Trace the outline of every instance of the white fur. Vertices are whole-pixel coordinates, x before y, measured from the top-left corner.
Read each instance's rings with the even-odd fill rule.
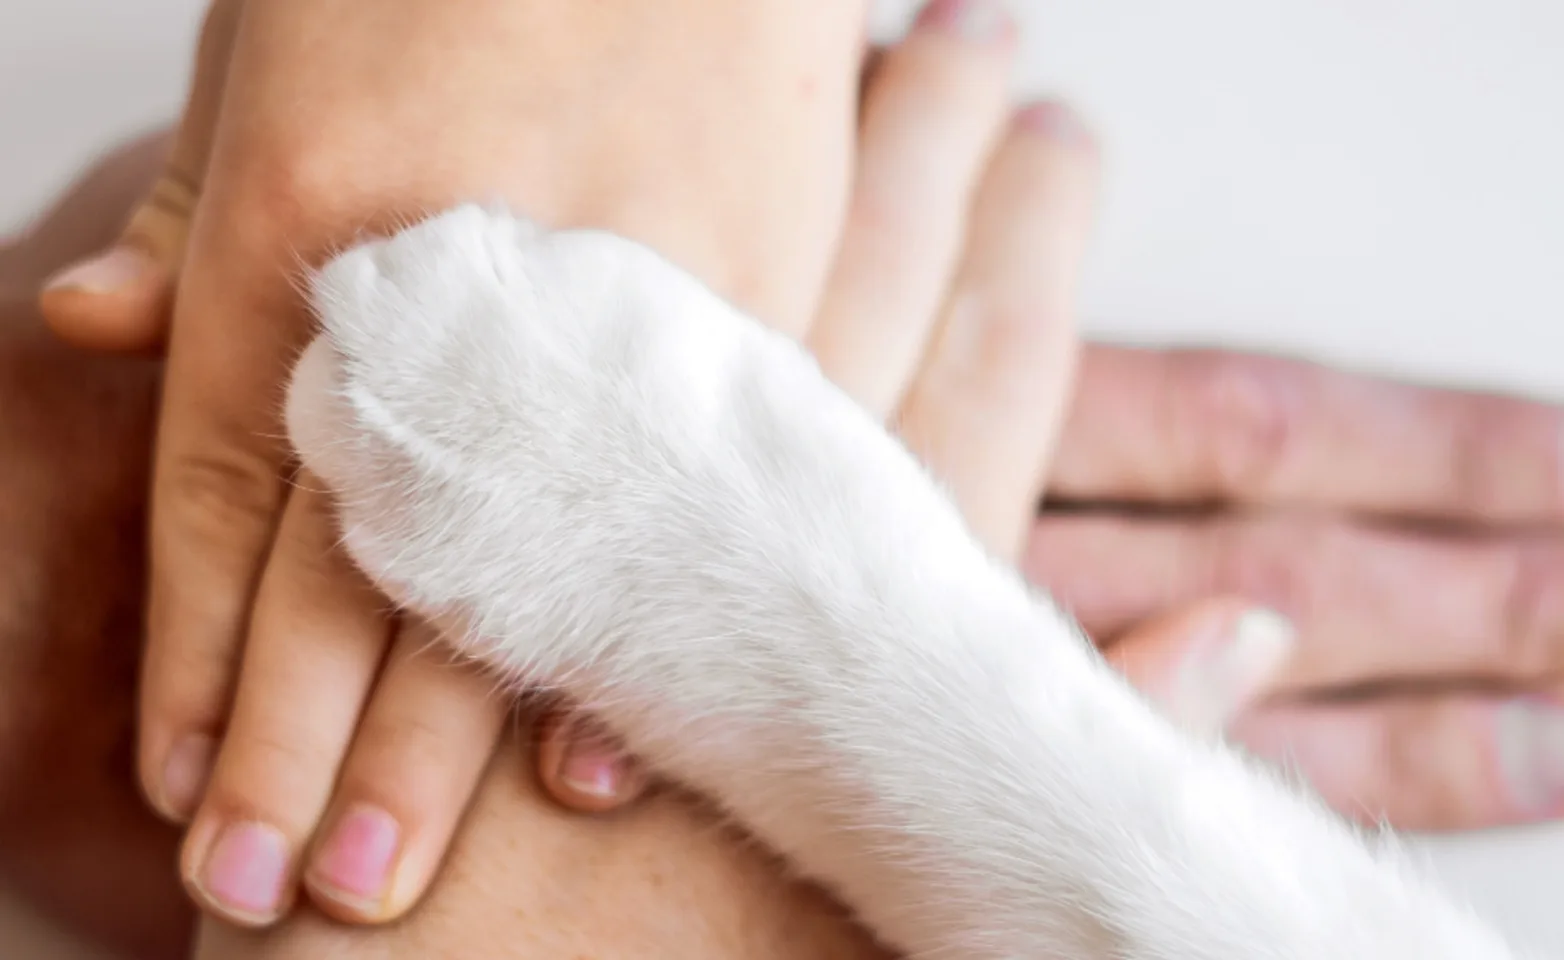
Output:
[[[594,710],[656,768],[707,793],[808,875],[829,885],[884,939],[917,957],[1170,960],[1487,960],[1511,955],[1500,939],[1325,811],[1217,744],[1184,737],[1111,673],[1067,618],[977,545],[952,506],[903,448],[829,383],[799,347],[741,314],[644,248],[602,232],[547,232],[505,215],[467,206],[336,258],[314,286],[325,333],[301,358],[289,400],[289,429],[305,463],[337,493],[348,551],[393,599],[440,625],[458,648],[528,683],[558,686]]]

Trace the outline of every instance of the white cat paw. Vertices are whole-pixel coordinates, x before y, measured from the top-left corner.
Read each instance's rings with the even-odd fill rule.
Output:
[[[303,463],[334,491],[345,542],[355,561],[393,598],[429,616],[461,619],[465,629],[493,635],[517,628],[515,603],[498,615],[491,599],[531,590],[536,600],[524,610],[582,638],[609,630],[642,582],[675,597],[721,544],[720,521],[731,527],[786,498],[792,452],[808,447],[807,417],[782,422],[757,390],[788,394],[793,408],[839,404],[801,350],[755,323],[643,247],[598,231],[546,232],[506,214],[465,206],[336,257],[316,278],[313,290],[323,332],[300,359],[290,391],[287,428]],[[605,597],[605,583],[626,594],[618,604]]]

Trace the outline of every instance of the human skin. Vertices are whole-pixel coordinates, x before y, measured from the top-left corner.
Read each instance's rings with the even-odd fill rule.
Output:
[[[130,149],[96,172],[36,231],[0,256],[0,289],[4,289],[0,437],[10,469],[0,474],[0,503],[25,535],[8,539],[0,583],[0,621],[7,631],[0,660],[4,802],[0,804],[0,846],[7,878],[73,926],[139,958],[180,955],[191,912],[169,868],[176,834],[144,811],[130,777],[131,688],[147,450],[158,365],[152,362],[89,357],[49,339],[28,303],[39,280],[53,268],[109,239],[158,160],[156,143]],[[489,775],[433,906],[396,930],[426,945],[446,935],[513,940],[581,936],[604,929],[623,937],[622,952],[630,956],[649,932],[687,925],[717,938],[743,936],[773,909],[790,910],[781,928],[813,950],[816,935],[860,950],[863,942],[810,891],[785,890],[765,858],[730,849],[705,812],[674,795],[659,795],[644,809],[602,820],[578,820],[560,812],[525,771],[523,745],[510,741]],[[383,957],[396,945],[382,934],[361,939],[307,911],[275,938],[233,943],[234,931],[213,929],[208,954],[312,955],[317,945]],[[698,899],[646,903],[646,914],[626,913],[616,905],[632,891],[679,889],[686,853],[691,871],[713,885]],[[557,888],[564,902],[523,915],[559,917],[561,930],[498,927],[496,917],[515,919],[525,891],[553,889],[555,879],[578,884]],[[713,908],[735,894],[738,924],[723,927],[719,919],[693,925],[660,909]],[[1382,744],[1398,729],[1426,744],[1430,733],[1475,740],[1464,727],[1405,724],[1374,738]],[[479,907],[502,895],[504,882],[518,890],[498,915],[480,915]],[[609,866],[622,889],[585,886]],[[18,604],[19,583],[49,585]],[[600,916],[589,909],[610,895],[616,907]],[[1427,792],[1415,778],[1401,786],[1409,795]],[[29,571],[47,557],[48,577]],[[522,854],[512,858],[492,856],[505,848]],[[1490,810],[1503,796],[1483,800]]]
[[[0,435],[9,463],[26,469],[5,471],[0,500],[10,537],[0,570],[5,630],[0,657],[5,722],[0,727],[0,838],[5,875],[46,909],[131,957],[181,957],[192,913],[172,868],[177,832],[147,812],[131,778],[130,740],[148,446],[158,372],[156,363],[92,357],[60,346],[13,302],[0,332]],[[318,956],[324,948],[373,957],[393,943],[403,955],[560,956],[645,956],[648,948],[675,953],[704,946],[723,955],[782,956],[777,944],[799,944],[815,956],[856,956],[863,940],[816,895],[791,889],[766,858],[726,837],[694,804],[669,794],[628,818],[599,820],[571,816],[552,804],[523,765],[525,751],[513,737],[497,756],[471,815],[477,833],[467,833],[440,894],[401,935],[391,929],[368,938],[308,911],[274,940],[234,944],[235,931],[212,926],[202,956],[237,957],[256,949],[270,955]],[[468,884],[491,889],[507,916],[549,917],[526,933],[472,924],[480,915]],[[700,924],[706,902],[724,902],[733,884],[746,892]],[[470,855],[501,843],[515,855],[481,863]],[[544,868],[507,877],[506,864]]]
[[[156,364],[94,358],[64,349],[43,335],[35,316],[15,297],[65,258],[109,236],[157,154],[149,145],[132,151],[101,171],[35,234],[0,260],[0,281],[14,296],[4,313],[5,417],[0,442],[36,475],[31,484],[0,490],[0,502],[37,521],[37,534],[16,546],[0,596],[14,596],[16,561],[51,554],[39,544],[59,542],[64,569],[37,608],[51,613],[48,651],[39,653],[37,624],[5,643],[12,656],[0,680],[8,694],[32,689],[48,698],[35,725],[7,721],[8,744],[49,743],[49,750],[3,751],[9,783],[28,783],[28,793],[10,793],[1,818],[7,873],[83,928],[140,957],[175,957],[189,912],[168,869],[174,835],[141,810],[129,778],[129,647],[133,646],[140,506]],[[526,771],[526,746],[512,738],[494,761],[447,870],[424,909],[389,931],[356,933],[307,910],[269,938],[209,925],[203,947],[207,956],[420,956],[469,943],[479,954],[547,956],[573,949],[642,957],[648,945],[765,955],[796,948],[825,956],[873,955],[871,945],[814,891],[787,886],[764,855],[735,841],[697,803],[665,791],[624,815],[603,819],[577,819],[561,812]],[[119,671],[101,669],[120,650]],[[42,763],[65,776],[36,776]],[[103,463],[122,465],[124,473],[103,471]]]
[[[343,919],[379,922],[399,916],[429,880],[502,721],[481,677],[407,656],[417,638],[401,638],[388,656],[383,604],[335,551],[328,510],[307,476],[279,487],[272,390],[305,329],[292,278],[274,268],[336,246],[344,221],[357,230],[479,188],[533,206],[535,177],[563,177],[532,212],[613,226],[651,242],[778,327],[803,334],[842,180],[835,157],[844,132],[851,42],[803,54],[792,15],[763,5],[738,20],[700,2],[679,8],[693,37],[740,47],[686,49],[739,71],[735,89],[700,93],[708,116],[724,116],[746,90],[745,117],[785,151],[731,133],[695,136],[707,123],[678,111],[651,128],[622,109],[662,83],[689,81],[688,62],[670,68],[655,44],[621,65],[644,83],[580,83],[600,62],[581,53],[608,34],[667,39],[667,21],[637,20],[613,4],[583,18],[473,0],[429,49],[415,0],[364,38],[349,7],[282,3],[249,10],[224,0],[209,19],[190,103],[159,198],[189,223],[139,216],[126,246],[181,286],[141,285],[138,322],[102,323],[116,311],[81,311],[55,328],[97,346],[166,335],[171,301],[175,369],[165,423],[160,491],[185,491],[154,512],[152,552],[180,574],[153,585],[140,760],[150,799],[176,821],[199,803],[181,863],[192,895],[238,922],[266,924],[287,911],[300,886]],[[1274,755],[1310,755],[1325,795],[1355,816],[1429,828],[1550,816],[1564,807],[1557,764],[1538,747],[1564,717],[1537,684],[1558,666],[1549,639],[1563,553],[1517,541],[1453,544],[1382,520],[1545,521],[1558,513],[1557,414],[1537,405],[1413,391],[1287,362],[1218,354],[1092,351],[1075,402],[1091,428],[1066,435],[1050,491],[1074,500],[1184,507],[1182,517],[1127,516],[1117,510],[1051,514],[1033,539],[1027,561],[1098,637],[1110,642],[1130,625],[1210,594],[1246,596],[1289,616],[1305,642],[1286,680],[1291,701],[1245,719],[1234,733]],[[429,101],[406,69],[385,81],[374,124],[352,112],[390,49],[440,59],[489,14],[518,47],[546,33],[558,48],[495,87],[527,108],[487,124],[481,96],[432,134],[424,125]],[[849,390],[872,408],[886,401],[884,376],[928,343],[928,326],[904,323],[896,306],[938,290],[940,272],[925,265],[889,291],[827,296],[806,341],[827,365],[872,343],[885,363]],[[843,256],[884,256],[883,237],[940,220],[903,179],[848,212],[868,243],[843,245]],[[1406,680],[1502,680],[1502,689],[1342,706],[1308,701],[1335,688]],[[321,863],[370,821],[395,851],[396,883],[349,882]],[[977,0],[941,0],[921,21],[976,48],[1003,49],[1007,31]],[[970,127],[1001,111],[994,71],[980,82],[931,82]],[[609,91],[610,117],[546,142],[559,105],[535,99],[540,84],[589,117],[605,105],[580,90]],[[300,28],[324,15],[350,54],[342,63],[299,47]],[[1428,727],[1462,748],[1437,761],[1374,738],[1388,726],[1402,745]],[[500,49],[488,37],[440,81],[455,90]],[[223,877],[242,849],[266,893],[231,891]],[[386,143],[413,130],[416,143],[449,137],[447,163]],[[1417,599],[1428,576],[1452,584],[1441,614]],[[270,537],[265,573],[237,590],[253,547]],[[931,251],[958,242],[959,204],[932,233]],[[1472,641],[1497,632],[1528,645],[1513,657]],[[596,169],[614,189],[582,195],[574,178]],[[1188,516],[1209,501],[1273,509]],[[1026,452],[1040,416],[1030,410],[1014,428]],[[970,165],[959,148],[924,166]],[[255,329],[224,318],[254,312],[268,318]],[[244,510],[228,499],[240,487],[258,495]],[[1406,781],[1439,778],[1436,790],[1401,790]],[[186,226],[197,233],[192,258],[180,258]],[[975,524],[1013,523],[976,506]],[[307,86],[314,127],[298,128]],[[841,41],[843,20],[812,26]],[[274,530],[274,493],[291,504]],[[579,147],[585,164],[549,165]],[[658,166],[689,146],[688,164]]]
[[[524,743],[513,738],[503,745],[468,820],[468,830],[438,895],[401,926],[368,936],[350,936],[306,910],[269,937],[246,937],[220,924],[209,924],[203,949],[214,956],[238,956],[252,949],[268,955],[317,955],[323,950],[373,953],[388,948],[417,955],[430,951],[503,955],[499,943],[514,955],[639,954],[651,945],[683,955],[720,954],[840,956],[874,955],[873,945],[819,892],[791,882],[765,853],[721,826],[698,802],[667,789],[627,816],[597,820],[565,816],[518,764],[531,764]],[[1047,134],[1017,127],[1006,155],[1010,189],[988,200],[989,210],[1006,209],[1014,202],[1056,218],[1072,209],[1077,244],[1084,219],[1079,201],[1026,187],[1050,169],[1068,185],[1081,160],[1050,160]],[[492,889],[511,917],[519,903],[549,922],[533,924],[530,936],[472,922],[475,916],[448,907],[445,896],[469,909],[476,906],[467,883]],[[961,424],[960,418],[940,424],[937,379],[925,388],[924,402],[935,404],[921,419],[923,440],[930,443]],[[129,432],[145,431],[153,378],[147,378],[136,408],[143,417]],[[66,365],[83,357],[39,340],[42,348]],[[484,865],[471,859],[479,849],[493,853],[507,849],[518,853]],[[1007,484],[1010,497],[1022,503],[1036,494],[1024,485]],[[583,911],[576,917],[567,916],[557,898],[570,899]],[[53,382],[66,390],[75,379],[61,369]],[[989,214],[983,235],[1007,224]],[[155,377],[156,366],[142,362],[129,365]],[[1084,144],[1072,138],[1066,158],[1079,154]],[[703,917],[703,903],[720,900],[723,905]],[[1067,333],[1049,349],[1070,349]],[[609,915],[600,908],[608,900],[618,905]],[[1025,528],[1025,510],[1011,522]],[[1051,431],[1043,431],[1034,442],[1042,446]],[[997,354],[1018,362],[1013,350]],[[957,383],[958,397],[971,386]],[[990,454],[1010,448],[998,443]]]
[[[345,914],[388,920],[407,908],[430,877],[503,714],[478,708],[441,731],[454,762],[419,795],[373,771],[421,766],[413,738],[388,734],[428,723],[409,707],[436,698],[482,705],[478,682],[403,654],[416,644],[336,547],[329,505],[306,477],[292,477],[276,414],[288,367],[312,328],[296,274],[359,236],[471,197],[505,203],[549,225],[607,228],[649,244],[730,299],[781,327],[806,322],[828,263],[845,196],[864,6],[852,0],[614,0],[584,5],[541,0],[398,0],[370,5],[339,0],[216,4],[211,22],[232,24],[207,155],[181,170],[192,189],[192,237],[174,298],[154,466],[139,768],[148,799],[170,820],[189,823],[181,862],[191,894],[238,923],[266,924],[288,910],[312,847],[352,833],[356,810],[393,833],[399,883],[369,891],[315,886]],[[269,878],[238,890],[243,876]]]
[[[4,829],[17,843],[5,846],[8,855],[17,854],[7,865],[32,891],[46,890],[58,901],[88,893],[98,899],[99,927],[148,929],[164,918],[179,917],[177,896],[159,901],[170,885],[154,871],[138,870],[136,864],[156,861],[168,831],[159,831],[134,814],[132,793],[115,780],[115,766],[95,766],[95,758],[124,743],[125,719],[114,711],[128,709],[128,695],[114,683],[124,675],[94,669],[115,659],[95,653],[91,645],[106,638],[98,628],[107,615],[112,626],[134,620],[122,612],[134,609],[134,601],[122,601],[121,613],[94,614],[95,606],[76,601],[71,587],[110,606],[118,593],[113,576],[136,577],[134,533],[124,541],[95,539],[90,534],[115,529],[133,529],[135,520],[127,519],[123,528],[95,524],[86,532],[80,532],[91,520],[119,512],[133,519],[140,490],[135,482],[136,442],[145,443],[146,423],[137,420],[143,389],[156,372],[150,364],[92,362],[59,349],[27,327],[37,321],[20,304],[29,297],[39,278],[68,258],[107,241],[135,189],[147,174],[145,166],[128,172],[125,164],[112,165],[85,196],[76,196],[63,212],[87,215],[57,217],[0,261],[0,279],[13,296],[6,318],[20,338],[5,344],[13,363],[0,387],[18,391],[3,407],[12,418],[3,422],[9,432],[33,422],[18,434],[33,440],[12,463],[30,464],[35,477],[14,495],[0,497],[14,508],[16,516],[29,521],[31,536],[11,545],[17,551],[7,556],[11,587],[20,581],[13,576],[36,547],[37,557],[63,558],[65,568],[44,600],[59,622],[82,621],[81,636],[73,644],[51,644],[47,657],[29,651],[37,641],[36,621],[12,616],[13,630],[18,622],[32,634],[19,642],[7,641],[6,652],[14,654],[2,679],[6,689],[46,694],[63,682],[66,694],[52,696],[53,706],[29,714],[46,716],[46,723],[18,722],[8,715],[5,729],[18,732],[14,742],[37,744],[40,737],[60,737],[64,731],[81,735],[47,750],[29,749],[17,761],[18,776],[11,782],[35,784],[25,792],[10,791],[7,799]],[[1193,386],[1191,397],[1203,399],[1213,394],[1190,371],[1213,368],[1215,360],[1228,364],[1228,376],[1238,373],[1263,385],[1267,376],[1285,376],[1293,383],[1313,383],[1319,395],[1339,406],[1344,398],[1357,398],[1358,406],[1345,405],[1342,411],[1370,421],[1387,398],[1398,411],[1429,410],[1434,416],[1409,420],[1411,450],[1438,450],[1453,435],[1442,429],[1454,413],[1473,423],[1488,423],[1511,442],[1493,448],[1503,463],[1535,464],[1537,450],[1526,442],[1534,427],[1555,415],[1549,408],[1506,400],[1435,392],[1418,392],[1271,360],[1214,355],[1195,357],[1200,363],[1184,363],[1184,355],[1149,352],[1089,350],[1081,387],[1094,395],[1066,429],[1060,462],[1068,466],[1065,489],[1077,495],[1099,489],[1144,496],[1143,490],[1126,483],[1104,465],[1116,462],[1139,462],[1146,466],[1118,475],[1148,478],[1159,461],[1193,463],[1196,468],[1172,472],[1155,485],[1172,491],[1213,489],[1224,474],[1201,464],[1220,463],[1222,458],[1204,459],[1198,442],[1186,448],[1157,447],[1156,438],[1134,435],[1135,417],[1116,419],[1136,408],[1116,408],[1103,397],[1134,395],[1142,384],[1166,390],[1171,383]],[[1517,807],[1480,765],[1474,767],[1468,760],[1491,754],[1492,744],[1480,700],[1418,702],[1388,701],[1380,713],[1370,706],[1353,715],[1336,708],[1316,714],[1293,705],[1260,715],[1276,726],[1313,735],[1317,748],[1306,771],[1310,777],[1334,776],[1335,787],[1348,795],[1365,782],[1385,796],[1404,796],[1407,804],[1439,802],[1428,818],[1521,818],[1539,815]],[[1176,542],[1187,542],[1191,557],[1202,556],[1203,527],[1110,514],[1085,517],[1067,513],[1045,518],[1034,533],[1034,551],[1047,553],[1049,536],[1094,524],[1108,547],[1081,553],[1092,541],[1072,537],[1084,573],[1055,562],[1045,579],[1067,590],[1097,590],[1113,585],[1119,570],[1128,564],[1163,561],[1169,531],[1184,531]],[[1306,406],[1301,423],[1312,426],[1291,439],[1299,453],[1286,458],[1292,468],[1277,475],[1294,497],[1318,496],[1324,501],[1366,496],[1360,487],[1331,493],[1328,484],[1338,476],[1325,473],[1310,475],[1295,465],[1323,462],[1346,451],[1314,439],[1332,421]],[[82,782],[111,800],[109,815],[98,812],[84,790],[68,791],[68,778],[56,784],[28,774],[46,759],[52,763],[85,753]],[[1409,745],[1437,743],[1445,749],[1427,749],[1418,756],[1444,761],[1446,766],[1374,763],[1385,755],[1375,750],[1400,751],[1403,742]],[[93,457],[121,449],[130,479],[118,493],[99,484],[117,475],[103,472]],[[104,902],[110,883],[91,894],[90,882],[99,874],[121,890],[126,880],[148,896],[143,901]],[[1344,581],[1353,575],[1353,566],[1338,553],[1316,556],[1305,552],[1302,559]],[[1414,673],[1428,668],[1415,650],[1392,643],[1388,651],[1394,670]],[[1109,619],[1099,611],[1113,604],[1086,602],[1087,610],[1098,610],[1088,623],[1125,622],[1122,610],[1146,603],[1131,596]],[[1227,532],[1229,549],[1246,550],[1246,541],[1229,531],[1257,521],[1244,517],[1222,521],[1210,530]],[[1458,498],[1413,497],[1401,491],[1413,512],[1439,508],[1437,503],[1460,503]],[[1190,438],[1198,437],[1201,422],[1218,438],[1231,421],[1215,416],[1208,421],[1188,420]],[[549,809],[539,794],[532,795],[540,810],[519,807],[510,811],[517,816],[547,818]],[[96,433],[95,420],[126,430],[123,448],[112,437]],[[108,851],[125,850],[123,874],[103,869]],[[103,545],[79,557],[67,550],[51,551],[37,545],[53,541],[85,550],[87,545]],[[707,821],[692,815],[683,828],[701,836],[709,833]],[[1445,567],[1448,586],[1459,589],[1456,575],[1463,569],[1481,569],[1456,563]],[[283,943],[308,936],[314,922],[304,917],[302,932],[285,931]],[[485,856],[484,844],[463,846],[464,862]],[[1425,584],[1408,584],[1404,594],[1408,599],[1423,595]],[[122,655],[129,635],[108,634]],[[1191,404],[1183,408],[1221,414],[1222,407]],[[1520,674],[1528,668],[1524,663],[1507,664],[1501,658],[1495,662]],[[1258,520],[1286,531],[1285,517]],[[667,831],[670,821],[652,818],[650,828]],[[533,834],[522,830],[517,842],[543,842]],[[97,403],[126,419],[100,417]],[[103,718],[83,710],[82,704],[101,705]],[[1374,492],[1381,502],[1394,503],[1394,492]],[[1126,378],[1121,372],[1139,366],[1143,376]],[[79,389],[82,384],[105,383],[104,391]],[[499,882],[501,870],[485,874],[485,882]],[[1360,739],[1353,730],[1373,729],[1374,736]],[[1336,596],[1326,591],[1319,602],[1328,607]],[[545,781],[558,786],[558,779],[545,769]],[[1228,442],[1216,444],[1219,451],[1236,449]],[[1103,440],[1119,437],[1123,445],[1103,444]],[[67,848],[82,852],[73,857],[60,855]],[[0,702],[25,703],[25,699],[13,696]],[[13,484],[23,473],[11,473],[5,479]],[[61,491],[79,491],[79,496],[59,497]],[[490,825],[488,836],[506,835]],[[534,824],[531,829],[546,832],[551,828]],[[526,889],[527,877],[519,878],[518,887]],[[1113,430],[1102,429],[1105,423],[1119,423]],[[1377,718],[1385,722],[1384,727],[1371,727]],[[102,513],[92,506],[102,497]],[[49,789],[34,793],[41,781]],[[86,735],[98,728],[97,741]],[[1393,600],[1397,595],[1394,588],[1385,592]],[[1323,493],[1309,493],[1325,483]],[[101,914],[121,914],[104,921]],[[1160,549],[1136,550],[1142,544]],[[1519,499],[1510,495],[1511,510]],[[84,680],[84,671],[98,674]],[[1177,392],[1165,396],[1180,401]],[[132,802],[116,807],[121,798]],[[1316,716],[1326,722],[1310,724]]]

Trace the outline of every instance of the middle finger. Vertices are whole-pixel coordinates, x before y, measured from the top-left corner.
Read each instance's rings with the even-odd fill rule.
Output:
[[[1392,680],[1463,677],[1527,685],[1564,670],[1564,539],[1518,535],[1456,536],[1370,524],[1338,516],[1295,514],[1234,514],[1204,519],[1049,513],[1036,522],[1024,566],[1029,577],[1053,590],[1093,634],[1111,635],[1170,606],[1213,595],[1240,596],[1285,614],[1298,629],[1298,650],[1282,683],[1298,687],[1329,687]]]
[[[892,411],[917,363],[936,318],[947,282],[959,259],[971,192],[981,177],[995,138],[1003,128],[1007,96],[1005,80],[1014,45],[1014,28],[998,3],[969,0],[940,0],[927,6],[906,41],[885,53],[872,74],[865,93],[858,159],[849,213],[838,255],[807,342],[829,378],[878,417]]]

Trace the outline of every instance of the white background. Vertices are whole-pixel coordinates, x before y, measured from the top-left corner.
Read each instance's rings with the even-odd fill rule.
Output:
[[[1497,387],[1564,398],[1564,2],[1547,0],[1017,0],[1028,30],[1020,81],[1027,90],[1065,94],[1090,114],[1110,152],[1109,194],[1086,311],[1093,333],[1153,342],[1201,341],[1279,349],[1406,376]],[[20,224],[94,153],[174,114],[181,94],[201,0],[0,0],[0,234]],[[1428,846],[1441,873],[1522,938],[1564,956],[1564,833],[1564,827],[1444,840]],[[43,948],[21,948],[0,903],[0,939],[9,955],[45,958]]]

